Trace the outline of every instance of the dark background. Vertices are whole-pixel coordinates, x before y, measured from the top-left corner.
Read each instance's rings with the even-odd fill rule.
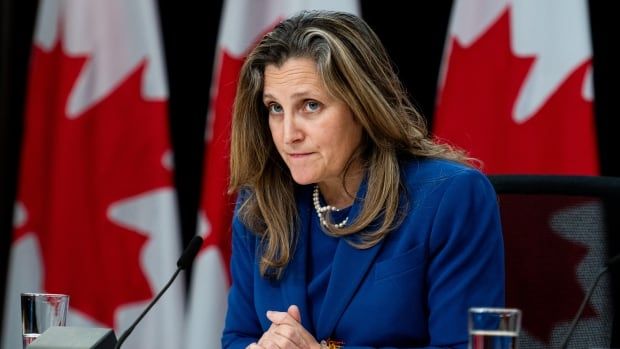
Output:
[[[170,92],[170,116],[171,136],[176,162],[176,184],[178,191],[184,244],[195,234],[196,213],[201,189],[202,169],[205,124],[208,107],[213,60],[223,0],[195,2],[168,1],[160,0],[159,5]],[[5,274],[11,235],[11,229],[22,128],[25,84],[37,4],[37,0],[0,0],[0,317],[3,313]],[[363,18],[373,27],[384,43],[413,101],[427,117],[431,127],[439,68],[452,2],[444,0],[438,1],[389,2],[383,1],[361,0]],[[595,113],[597,123],[602,175],[620,176],[620,159],[616,159],[615,150],[619,148],[620,114],[618,104],[612,99],[620,91],[617,85],[620,77],[618,69],[620,58],[617,50],[611,50],[620,40],[611,2],[590,0],[589,4],[592,30],[595,97]],[[613,253],[620,250],[617,236],[612,234],[610,238]]]

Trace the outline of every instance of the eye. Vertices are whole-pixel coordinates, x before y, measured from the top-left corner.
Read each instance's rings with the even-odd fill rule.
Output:
[[[279,114],[283,112],[283,110],[281,106],[279,104],[275,103],[271,103],[267,105],[267,107],[269,114]]]
[[[306,111],[313,112],[317,111],[320,109],[321,105],[319,102],[312,100],[310,100],[306,102],[305,107]]]

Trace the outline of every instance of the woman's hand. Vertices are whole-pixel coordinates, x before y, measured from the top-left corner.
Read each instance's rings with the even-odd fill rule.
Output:
[[[286,312],[267,311],[267,317],[272,323],[268,331],[264,333],[257,343],[253,343],[246,348],[249,349],[320,349],[320,345],[316,340],[302,325],[300,311],[296,305],[291,305]]]

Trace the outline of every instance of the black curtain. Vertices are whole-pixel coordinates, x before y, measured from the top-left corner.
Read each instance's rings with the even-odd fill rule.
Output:
[[[19,149],[22,127],[23,102],[26,83],[26,75],[37,2],[33,0],[0,0],[0,298],[0,317],[3,317],[4,296],[8,254],[11,240],[13,205],[15,200]]]
[[[170,119],[172,142],[175,155],[176,177],[184,244],[195,234],[196,216],[201,187],[204,134],[216,40],[222,4],[222,0],[192,3],[159,0],[159,4],[170,91]],[[11,236],[11,225],[15,196],[27,67],[37,4],[37,0],[0,0],[0,317],[3,308],[8,252]],[[437,79],[452,1],[414,2],[393,2],[389,4],[371,0],[362,0],[362,15],[376,31],[386,46],[413,101],[427,117],[431,126],[435,103]],[[613,102],[613,92],[617,90],[616,81],[620,81],[616,62],[620,62],[617,51],[611,48],[619,41],[610,2],[590,1],[590,9],[594,56],[594,79],[602,174],[620,177],[620,161],[614,158],[614,150],[619,148],[620,138],[615,135],[620,129],[618,104]],[[611,238],[612,252],[619,252],[617,239],[614,234]]]

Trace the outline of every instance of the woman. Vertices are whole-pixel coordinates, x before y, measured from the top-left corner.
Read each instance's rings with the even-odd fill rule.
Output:
[[[278,24],[249,55],[241,71],[234,111],[231,150],[231,191],[239,193],[233,224],[232,284],[222,342],[225,348],[434,347],[464,347],[467,343],[467,309],[471,306],[502,306],[504,301],[503,245],[495,193],[484,175],[467,165],[470,160],[463,153],[434,142],[427,133],[422,116],[411,105],[376,34],[358,17],[345,13],[314,11],[301,13]]]

